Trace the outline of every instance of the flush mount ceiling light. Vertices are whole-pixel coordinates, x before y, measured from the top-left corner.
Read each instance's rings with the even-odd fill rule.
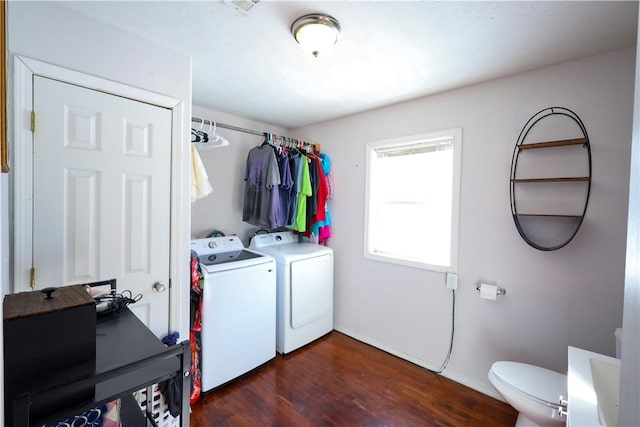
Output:
[[[291,32],[296,41],[306,50],[310,52],[315,58],[322,52],[327,52],[337,41],[340,35],[341,28],[339,22],[334,18],[328,15],[315,13],[302,16],[294,21],[291,27]]]

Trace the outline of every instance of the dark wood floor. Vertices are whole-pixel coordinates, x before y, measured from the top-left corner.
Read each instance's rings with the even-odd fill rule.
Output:
[[[286,356],[279,355],[272,361],[255,371],[201,397],[192,408],[191,427],[232,426],[293,426],[297,427],[322,426],[514,426],[517,414],[510,406],[401,359],[362,343],[338,332],[333,332],[319,340]]]

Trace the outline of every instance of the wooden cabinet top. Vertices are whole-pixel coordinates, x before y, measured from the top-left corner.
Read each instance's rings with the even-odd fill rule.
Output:
[[[94,300],[85,289],[82,285],[71,285],[57,288],[52,294],[50,300],[45,293],[38,291],[31,291],[12,294],[5,295],[3,306],[3,319],[4,321],[56,312],[62,310],[95,304]]]

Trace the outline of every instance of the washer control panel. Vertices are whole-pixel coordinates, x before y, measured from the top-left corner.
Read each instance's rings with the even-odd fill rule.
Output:
[[[212,254],[236,251],[244,249],[244,246],[238,236],[222,236],[218,237],[215,237],[191,240],[191,249],[195,251],[200,255]]]

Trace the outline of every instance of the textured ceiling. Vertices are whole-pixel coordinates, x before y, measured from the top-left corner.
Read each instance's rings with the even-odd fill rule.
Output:
[[[638,2],[550,1],[477,2],[421,1],[261,1],[247,13],[226,1],[199,1],[63,2],[66,7],[190,55],[193,59],[193,104],[289,128],[302,126],[373,108],[605,51],[636,44]],[[327,13],[338,19],[343,29],[341,39],[330,54],[316,59],[302,51],[290,34],[290,25],[298,16],[314,12]]]

